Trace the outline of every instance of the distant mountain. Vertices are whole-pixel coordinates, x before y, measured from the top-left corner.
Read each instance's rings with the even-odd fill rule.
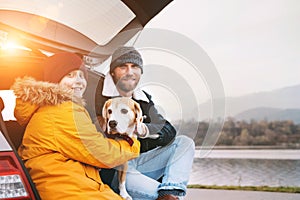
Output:
[[[226,99],[226,108],[228,112],[227,114],[233,116],[241,112],[249,109],[261,107],[276,108],[283,109],[296,108],[300,108],[300,85],[295,85],[297,86],[293,86],[279,89],[267,92],[261,92],[247,95],[238,97],[231,97]]]
[[[293,86],[282,88],[271,91],[260,92],[242,96],[236,97],[227,97],[225,100],[225,117],[233,117],[237,116],[246,118],[253,117],[261,119],[266,116],[270,117],[272,116],[280,118],[280,117],[285,116],[285,119],[293,115],[297,115],[298,109],[300,109],[300,85]],[[211,105],[210,101],[200,105],[199,107],[201,119],[208,119],[211,114]]]
[[[258,120],[266,120],[270,121],[279,120],[291,120],[295,122],[293,123],[299,124],[300,122],[300,109],[286,109],[268,108],[256,108],[245,111],[244,111],[234,116],[235,119],[240,120],[244,120],[249,121],[253,119]]]

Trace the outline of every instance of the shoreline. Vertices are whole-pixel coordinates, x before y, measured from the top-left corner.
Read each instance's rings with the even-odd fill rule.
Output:
[[[232,190],[247,191],[251,191],[270,192],[277,192],[294,193],[300,193],[300,187],[286,187],[280,186],[276,187],[264,186],[225,186],[209,185],[191,184],[190,183],[187,187],[190,189],[203,189],[226,190]]]
[[[291,146],[265,146],[261,145],[263,146],[195,146],[196,150],[212,150],[210,149],[217,150],[235,150],[252,149],[275,149],[273,150],[279,149],[296,150],[300,150],[300,145],[299,147]]]
[[[200,149],[196,149],[194,158],[201,158],[222,159],[260,159],[287,160],[300,160],[300,149],[245,149],[247,148],[241,149],[232,149],[228,148],[216,149],[217,148],[210,149],[198,148]]]
[[[298,193],[278,192],[256,191],[234,190],[212,189],[196,189],[188,188],[186,198],[184,199],[193,200],[205,199],[214,200],[242,200],[240,199],[247,200],[259,199],[268,200],[299,200],[300,198],[300,194]]]

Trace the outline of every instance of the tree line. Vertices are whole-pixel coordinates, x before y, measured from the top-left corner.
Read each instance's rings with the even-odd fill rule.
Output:
[[[295,148],[300,148],[300,124],[295,124],[292,120],[278,121],[272,121],[260,120],[262,121],[251,120],[250,122],[246,121],[239,121],[232,118],[227,118],[224,123],[223,126],[217,122],[215,124],[211,124],[205,121],[198,122],[194,121],[183,121],[174,123],[175,127],[180,130],[180,132],[190,136],[194,139],[196,146],[201,146],[207,133],[208,127],[211,126],[216,126],[223,127],[219,133],[216,145],[223,146],[273,146]]]

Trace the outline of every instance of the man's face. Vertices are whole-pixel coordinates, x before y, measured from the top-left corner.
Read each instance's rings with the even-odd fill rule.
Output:
[[[142,72],[140,67],[132,63],[126,63],[124,64],[119,66],[115,68],[111,74],[113,78],[115,84],[118,89],[123,91],[126,92],[126,93],[134,90],[139,82]]]

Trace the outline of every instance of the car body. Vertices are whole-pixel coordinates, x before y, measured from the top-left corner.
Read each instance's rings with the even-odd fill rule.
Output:
[[[93,70],[93,66],[97,65],[107,60],[115,49],[119,46],[125,44],[133,38],[138,37],[138,34],[146,24],[171,2],[170,0],[135,1],[127,0],[92,0],[84,1],[76,0],[72,1],[64,0],[55,1],[49,0],[25,2],[20,0],[1,0],[0,5],[0,91],[8,92],[16,77],[31,76],[39,79],[43,73],[43,69],[41,64],[46,57],[58,52],[73,52],[81,55],[89,69],[89,92],[93,93],[94,85],[102,74]],[[0,139],[0,199],[30,199],[34,200],[40,198],[29,175],[17,153],[17,149],[21,142],[24,129],[13,119],[6,119],[1,115],[0,120],[1,124]],[[14,106],[14,103],[6,99],[5,93],[0,93],[1,99],[0,103],[1,107],[1,111],[8,106]],[[10,43],[10,41],[15,41],[15,43]]]

